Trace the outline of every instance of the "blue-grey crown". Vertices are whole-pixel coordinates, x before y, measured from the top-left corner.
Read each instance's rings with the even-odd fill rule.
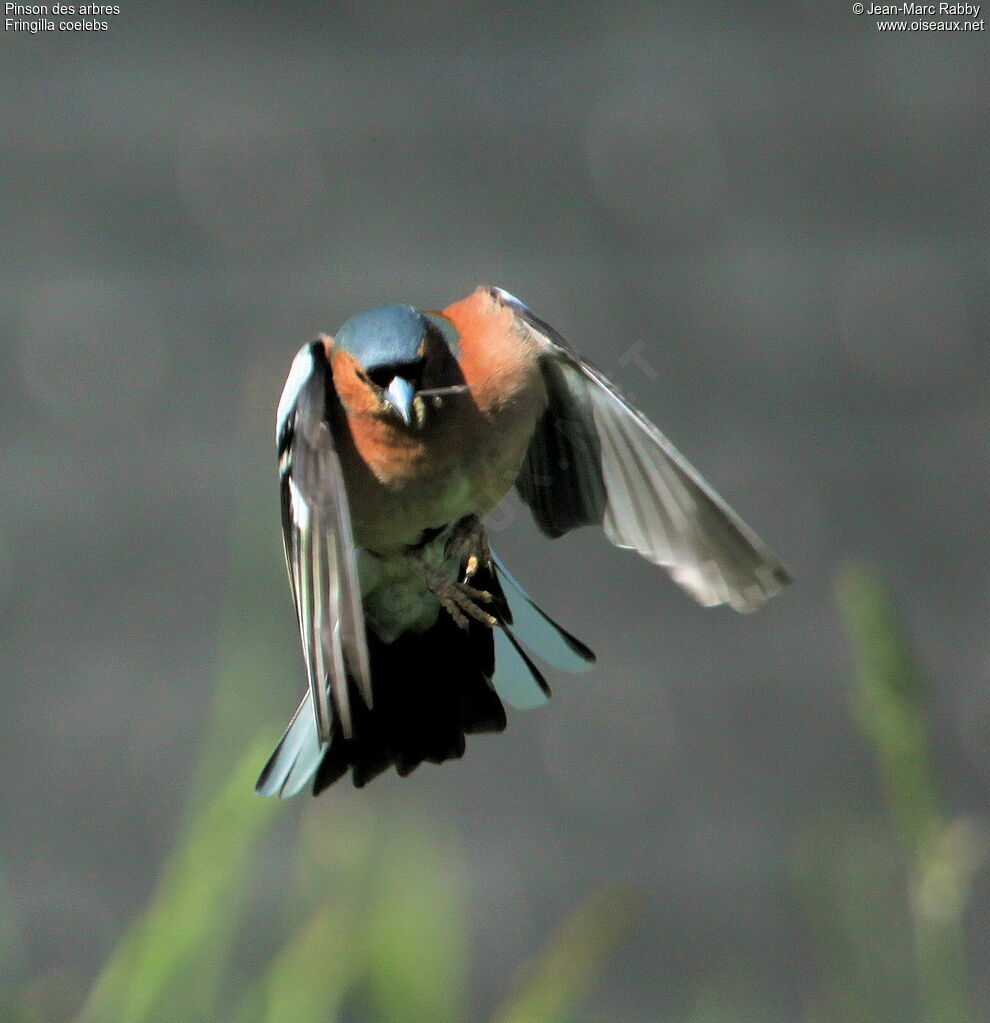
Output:
[[[378,366],[402,365],[415,362],[419,357],[419,349],[427,328],[427,323],[423,316],[411,306],[398,304],[377,307],[353,316],[342,325],[335,336],[335,347],[351,354],[365,369],[373,369]]]

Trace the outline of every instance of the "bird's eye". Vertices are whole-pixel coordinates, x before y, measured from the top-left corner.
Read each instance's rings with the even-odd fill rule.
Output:
[[[392,367],[378,367],[367,371],[367,378],[376,386],[383,389],[388,386],[395,375]]]
[[[373,367],[366,370],[366,376],[377,388],[386,389],[394,378],[401,377],[418,387],[422,372],[422,361],[405,364],[393,364]]]

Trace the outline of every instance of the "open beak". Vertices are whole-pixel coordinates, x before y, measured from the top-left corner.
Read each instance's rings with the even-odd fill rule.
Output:
[[[400,416],[406,425],[410,425],[412,421],[413,409],[413,403],[416,393],[412,384],[404,377],[395,376],[383,393],[390,404]]]

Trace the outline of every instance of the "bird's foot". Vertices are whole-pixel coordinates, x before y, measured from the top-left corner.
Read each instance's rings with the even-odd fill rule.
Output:
[[[479,604],[492,602],[492,596],[490,592],[470,586],[466,580],[462,582],[450,579],[438,568],[420,561],[430,591],[436,596],[442,607],[452,618],[459,627],[466,630],[469,626],[469,617],[492,629],[497,623],[497,619],[482,608]]]
[[[469,626],[469,617],[492,629],[497,623],[497,619],[482,608],[479,603],[490,603],[493,597],[488,591],[476,589],[465,582],[452,582],[444,579],[445,585],[438,591],[434,590],[442,606],[450,615],[459,627],[466,630]]]
[[[461,584],[467,584],[483,562],[486,566],[490,560],[488,551],[487,536],[480,520],[477,516],[471,515],[463,518],[457,523],[447,540],[445,548],[445,559],[450,560],[462,558],[467,555],[464,567],[464,577]],[[490,594],[484,599],[491,600]]]

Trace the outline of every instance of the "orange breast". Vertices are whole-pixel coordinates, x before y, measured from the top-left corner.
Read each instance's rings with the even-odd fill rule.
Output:
[[[356,361],[349,353],[337,350],[332,357],[332,364],[334,385],[345,413],[335,433],[346,466],[350,455],[355,455],[377,480],[385,484],[400,485],[405,478],[416,476],[428,455],[424,435],[402,428],[383,413],[382,402],[359,375]]]
[[[417,542],[423,530],[436,528],[469,514],[486,515],[513,485],[545,398],[533,340],[515,333],[513,312],[497,304],[484,289],[444,309],[460,336],[458,363],[471,393],[445,397],[439,406],[429,401],[423,429],[411,430],[381,414],[380,401],[361,378],[349,353],[333,352],[334,383],[344,408],[334,431],[342,461],[357,543],[379,552]]]

